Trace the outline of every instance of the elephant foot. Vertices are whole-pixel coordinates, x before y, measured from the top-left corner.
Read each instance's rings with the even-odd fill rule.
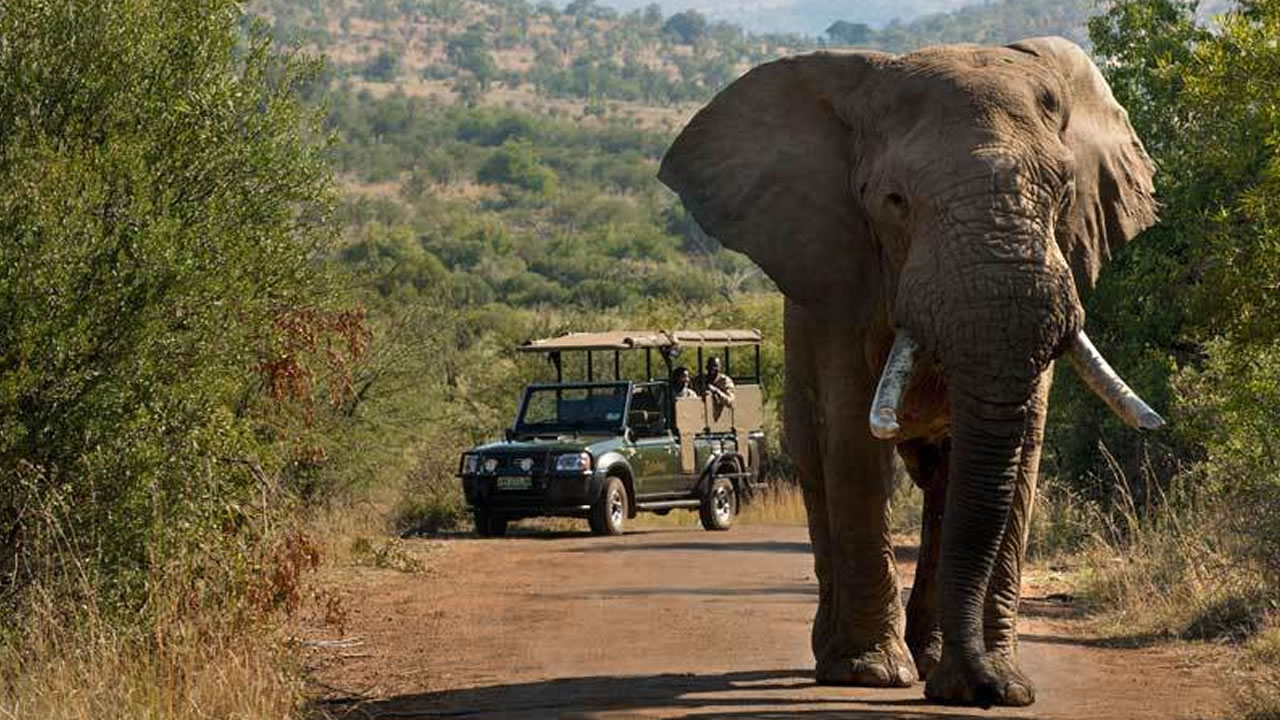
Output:
[[[882,645],[854,656],[819,662],[816,671],[816,679],[819,684],[826,685],[872,687],[910,687],[917,679],[915,670],[904,645],[898,641],[890,646]]]
[[[1035,699],[1034,686],[1009,655],[1002,653],[986,653],[976,657],[967,657],[952,653],[943,653],[939,663],[928,676],[925,687],[925,696],[932,700],[949,704],[976,705],[985,709],[994,706],[1008,706],[1019,707],[1031,705]]]
[[[918,676],[921,680],[927,680],[940,661],[942,652],[942,641],[940,633],[934,632],[919,640],[913,641],[909,638],[908,643]]]

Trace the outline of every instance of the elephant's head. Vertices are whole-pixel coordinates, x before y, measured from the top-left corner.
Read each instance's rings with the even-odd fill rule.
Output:
[[[773,62],[754,69],[722,92],[691,121],[664,157],[659,178],[676,191],[706,232],[752,257],[792,300],[859,325],[888,321],[899,335],[872,412],[872,433],[890,439],[897,431],[895,411],[916,345],[943,363],[953,404],[964,397],[1002,408],[1025,401],[1048,362],[1065,351],[1091,386],[1134,426],[1153,427],[1163,422],[1116,377],[1082,334],[1083,314],[1077,288],[1090,288],[1111,252],[1155,221],[1151,162],[1098,70],[1080,48],[1061,38],[1037,38],[1006,47],[952,46],[895,56],[873,53],[820,53]]]

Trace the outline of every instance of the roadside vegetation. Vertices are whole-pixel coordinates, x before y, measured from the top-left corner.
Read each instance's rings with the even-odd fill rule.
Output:
[[[1280,205],[1280,86],[1270,80],[1280,74],[1280,1],[1243,2],[1210,29],[1194,22],[1195,3],[1178,0],[1123,0],[1090,21],[1090,32],[1109,81],[1158,166],[1157,193],[1163,205],[1161,222],[1115,258],[1089,303],[1091,329],[1113,358],[1158,404],[1169,409],[1170,430],[1147,439],[1122,429],[1065,373],[1057,389],[1045,462],[1068,504],[1049,513],[1080,529],[1064,533],[1087,562],[1082,597],[1122,635],[1246,643],[1256,682],[1244,683],[1238,713],[1251,719],[1280,717],[1280,676],[1273,661],[1280,596],[1280,451],[1275,430],[1280,424]]]
[[[297,608],[302,577],[320,560],[294,512],[320,449],[306,437],[318,394],[347,397],[343,378],[363,350],[367,332],[360,310],[337,303],[315,258],[332,250],[335,193],[320,116],[298,94],[319,68],[302,56],[274,51],[263,28],[242,28],[238,5],[229,1],[122,0],[105,3],[6,2],[0,13],[0,305],[0,706],[3,717],[288,717],[301,694],[270,621]]]
[[[549,370],[513,348],[530,337],[630,327],[759,327],[776,490],[745,511],[742,522],[803,523],[803,502],[788,475],[778,410],[782,392],[781,298],[758,269],[704,235],[652,175],[667,142],[696,105],[756,61],[821,44],[872,44],[896,50],[940,40],[998,40],[1070,30],[1075,5],[1002,2],[1004,37],[986,7],[883,29],[865,39],[753,35],[690,13],[620,13],[586,0],[561,8],[517,2],[253,2],[261,22],[232,0],[124,0],[52,3],[19,0],[0,12],[0,341],[0,717],[295,717],[308,689],[284,619],[328,600],[311,577],[322,562],[418,572],[425,561],[398,538],[468,528],[454,471],[461,450],[502,432],[521,386]],[[1088,301],[1090,333],[1139,390],[1171,419],[1169,430],[1143,438],[1117,424],[1068,372],[1056,383],[1031,553],[1080,568],[1078,596],[1103,631],[1141,643],[1179,637],[1228,642],[1249,670],[1237,713],[1256,719],[1279,715],[1280,613],[1280,306],[1280,163],[1277,159],[1280,0],[1249,1],[1209,30],[1181,0],[1118,0],[1090,22],[1090,37],[1117,94],[1157,163],[1163,222],[1117,254]],[[904,480],[895,499],[894,530],[914,531],[920,497]],[[326,611],[340,630],[342,608]]]

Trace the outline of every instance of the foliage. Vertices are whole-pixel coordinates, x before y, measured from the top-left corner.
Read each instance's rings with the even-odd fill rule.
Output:
[[[478,171],[476,177],[481,182],[511,185],[535,193],[543,195],[553,194],[556,188],[556,173],[538,160],[533,149],[527,141],[509,139],[495,152]]]
[[[1196,4],[1179,0],[1118,0],[1089,26],[1113,89],[1158,164],[1157,190],[1164,203],[1162,222],[1120,253],[1089,301],[1091,322],[1113,359],[1173,417],[1172,430],[1146,444],[1118,441],[1130,434],[1094,420],[1078,387],[1061,383],[1054,411],[1069,420],[1069,429],[1047,440],[1047,454],[1079,490],[1106,486],[1110,492],[1092,492],[1099,519],[1111,524],[1092,541],[1089,597],[1111,614],[1126,631],[1235,641],[1264,629],[1280,585],[1280,459],[1275,441],[1280,384],[1280,317],[1275,288],[1280,272],[1280,87],[1271,80],[1280,73],[1280,1],[1244,1],[1211,29],[1196,25]],[[1271,718],[1280,713],[1273,671],[1243,675],[1236,709],[1242,717]],[[1253,641],[1263,649],[1270,634]]]
[[[1085,22],[1097,7],[1095,0],[1001,0],[962,7],[948,13],[927,15],[905,23],[892,22],[872,36],[868,42],[871,46],[892,52],[902,52],[926,45],[968,42],[983,44],[1007,44],[1030,36],[1059,35],[1088,46]]]
[[[466,32],[449,39],[446,51],[447,55],[459,68],[469,71],[475,78],[482,88],[486,88],[496,72],[496,66],[485,45],[485,38],[482,26],[474,25]]]
[[[400,57],[390,49],[384,48],[368,61],[361,73],[368,80],[378,82],[390,82],[395,80],[400,70]]]
[[[663,31],[672,35],[680,42],[687,45],[692,45],[706,33],[707,25],[706,18],[695,10],[690,10],[672,14],[663,25]]]
[[[342,49],[331,55],[331,71],[336,77],[386,82],[438,84],[459,94],[466,104],[505,104],[516,93],[537,91],[540,105],[550,97],[582,99],[584,114],[602,116],[615,111],[605,100],[660,106],[705,101],[749,67],[770,59],[831,44],[904,52],[926,45],[959,42],[1005,43],[1028,36],[1058,34],[1086,44],[1085,20],[1094,7],[1092,0],[1010,0],[965,5],[957,0],[927,3],[936,12],[919,16],[920,7],[860,6],[858,20],[838,19],[828,25],[824,39],[799,35],[749,33],[730,23],[711,21],[694,9],[663,16],[657,4],[623,14],[590,0],[575,0],[560,11],[553,6],[491,0],[467,4],[446,0],[400,3],[400,13],[388,3],[368,0],[329,9],[339,14],[338,32],[331,32],[329,13],[320,4],[291,0],[258,0],[252,6],[272,16],[275,36],[323,49]],[[354,14],[366,21],[358,25],[349,22]],[[883,13],[880,25],[870,19]]]
[[[316,304],[320,286],[314,260],[328,243],[332,185],[317,115],[299,100],[315,69],[304,57],[276,52],[262,27],[241,31],[239,6],[229,0],[120,0],[113,2],[7,2],[0,11],[0,225],[0,422],[0,526],[6,552],[0,560],[0,616],[8,629],[21,622],[27,591],[36,581],[43,592],[91,592],[102,614],[146,623],[149,588],[203,567],[239,568],[221,581],[247,583],[255,545],[270,519],[288,499],[291,471],[306,465],[310,449],[286,440],[310,401],[311,359],[349,360],[357,349],[327,343],[328,331],[306,321],[326,315]],[[289,390],[273,399],[262,392],[275,381]],[[314,353],[289,345],[305,334]]]
[[[1249,3],[1223,17],[1216,32],[1195,25],[1194,4],[1171,0],[1120,1],[1091,24],[1096,46],[1108,59],[1105,68],[1119,101],[1130,109],[1132,122],[1158,164],[1157,191],[1163,203],[1162,222],[1120,253],[1089,300],[1090,327],[1114,361],[1157,406],[1173,409],[1174,430],[1144,448],[1127,439],[1134,435],[1082,408],[1087,401],[1074,381],[1062,383],[1056,410],[1077,421],[1051,441],[1060,470],[1077,477],[1098,466],[1097,443],[1105,442],[1129,473],[1148,457],[1162,479],[1197,463],[1230,488],[1280,485],[1280,469],[1272,442],[1279,373],[1275,358],[1280,337],[1274,282],[1280,274],[1280,235],[1275,226],[1277,207],[1277,87],[1264,79],[1280,71],[1280,55],[1271,41],[1280,25],[1280,5],[1274,2]]]
[[[853,23],[843,20],[836,20],[823,32],[833,44],[841,45],[864,46],[868,44],[872,37],[872,32],[870,27],[864,23]]]
[[[704,236],[653,177],[664,143],[661,135],[617,126],[588,127],[511,110],[438,106],[425,100],[394,94],[378,101],[371,94],[337,91],[331,101],[330,122],[342,139],[337,162],[349,175],[373,181],[404,177],[399,199],[352,202],[344,214],[349,242],[339,255],[343,264],[383,275],[374,281],[383,297],[395,296],[409,286],[468,307],[494,302],[529,308],[567,305],[607,309],[631,306],[642,296],[665,298],[677,304],[705,303],[724,294],[768,289],[769,285],[741,256],[729,253]]]

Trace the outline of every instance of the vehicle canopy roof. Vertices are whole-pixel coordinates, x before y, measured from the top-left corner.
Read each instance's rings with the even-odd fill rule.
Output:
[[[541,352],[623,350],[651,348],[759,346],[762,337],[759,330],[726,329],[720,330],[653,330],[570,333],[559,337],[525,341],[517,349],[523,352]]]

